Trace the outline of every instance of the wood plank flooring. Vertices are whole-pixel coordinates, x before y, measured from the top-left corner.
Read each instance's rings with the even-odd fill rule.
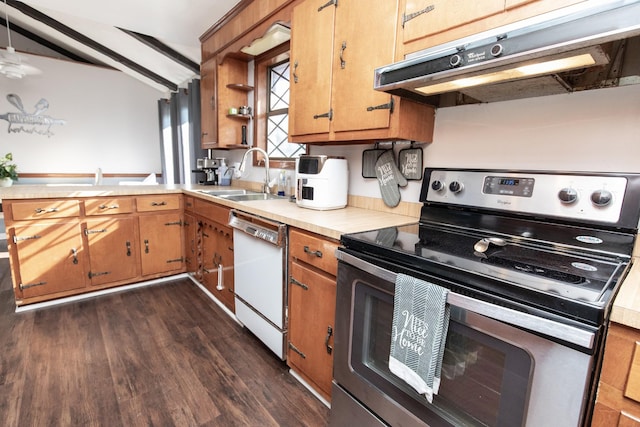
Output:
[[[234,322],[187,279],[33,311],[15,313],[8,260],[0,258],[0,419],[4,426],[327,426],[329,410],[291,376],[285,364],[277,358],[252,335]]]

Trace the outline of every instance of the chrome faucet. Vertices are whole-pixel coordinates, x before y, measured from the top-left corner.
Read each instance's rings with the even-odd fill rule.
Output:
[[[246,160],[250,152],[254,151],[258,151],[264,156],[265,160],[265,180],[262,187],[264,193],[270,193],[270,189],[271,185],[270,183],[269,162],[269,157],[266,151],[261,148],[257,147],[252,147],[247,150],[244,155],[238,168],[238,170],[241,175],[244,173],[246,165]]]

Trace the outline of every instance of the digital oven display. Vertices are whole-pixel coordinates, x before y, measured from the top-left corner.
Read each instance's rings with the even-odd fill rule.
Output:
[[[532,178],[518,178],[499,176],[487,176],[484,180],[483,193],[488,194],[505,195],[523,197],[531,197],[533,190],[535,180]]]

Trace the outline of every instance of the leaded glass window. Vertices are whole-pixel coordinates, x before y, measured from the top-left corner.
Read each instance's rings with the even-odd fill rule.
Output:
[[[267,149],[270,158],[294,158],[305,153],[306,148],[304,144],[293,144],[288,142],[288,116],[290,85],[290,65],[288,60],[269,68],[269,88],[267,104],[268,105],[267,116],[267,127],[266,131]]]

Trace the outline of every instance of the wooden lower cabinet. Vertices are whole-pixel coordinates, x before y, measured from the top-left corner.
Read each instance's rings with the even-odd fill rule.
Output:
[[[213,204],[201,213],[210,213],[209,217],[200,219],[199,224],[201,245],[200,260],[201,272],[199,276],[202,284],[223,304],[231,311],[235,313],[234,283],[233,229],[222,222],[228,218],[228,209],[217,205]]]
[[[48,295],[52,295],[85,287],[87,283],[86,277],[86,253],[83,242],[80,223],[76,219],[62,222],[47,222],[32,224],[17,225],[8,233],[8,238],[14,240],[11,245],[13,249],[12,268],[16,297],[20,300]]]
[[[125,218],[113,217],[86,220],[86,227],[84,232],[87,237],[89,251],[90,267],[88,275],[91,285],[95,286],[113,282],[126,281],[134,278],[139,275],[139,247],[136,236],[135,218],[130,216]]]
[[[333,343],[335,319],[336,277],[337,261],[334,255],[337,243],[308,232],[291,228],[289,235],[289,250],[290,256],[288,294],[288,343],[287,364],[322,396],[330,402],[333,365]]]
[[[184,267],[182,227],[182,218],[180,212],[174,213],[145,215],[138,218],[139,222],[141,257],[141,271],[143,276],[152,275],[180,270]]]
[[[615,323],[611,323],[607,334],[603,364],[598,386],[596,402],[591,424],[592,427],[640,427],[640,330],[635,329]]]
[[[173,193],[139,196],[18,200],[3,200],[3,204],[16,305],[22,305],[90,292],[99,289],[176,274],[185,270],[184,253],[184,225],[182,209],[182,195]]]

